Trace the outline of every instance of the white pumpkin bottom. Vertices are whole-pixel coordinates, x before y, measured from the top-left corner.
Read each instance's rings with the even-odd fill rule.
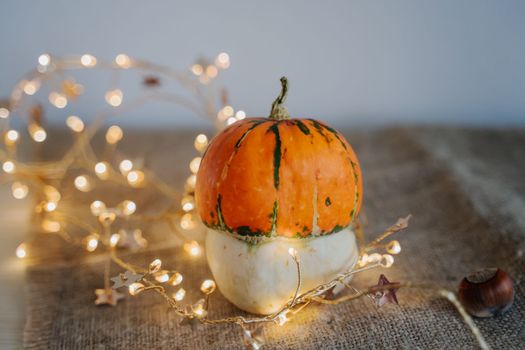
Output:
[[[206,240],[207,260],[218,287],[222,294],[232,303],[242,310],[257,314],[269,314],[279,311],[292,297],[297,285],[297,272],[296,265],[288,252],[289,247],[295,248],[300,255],[302,283],[300,291],[304,292],[332,279],[339,273],[354,266],[358,257],[358,248],[353,230],[348,229],[326,236],[299,239],[279,237],[254,245],[242,241],[225,232],[208,229]]]

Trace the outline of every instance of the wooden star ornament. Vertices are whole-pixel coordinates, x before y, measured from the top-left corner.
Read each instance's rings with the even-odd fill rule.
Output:
[[[95,292],[96,297],[95,304],[95,305],[99,306],[100,305],[105,305],[116,306],[119,301],[124,298],[124,294],[119,293],[118,291],[111,289],[96,289]]]
[[[396,293],[399,288],[399,283],[395,282],[390,282],[383,273],[379,278],[378,284],[372,287],[372,291],[374,288],[379,289],[373,294],[373,298],[377,306],[380,307],[387,303],[398,304]]]
[[[111,278],[111,281],[115,282],[111,289],[117,289],[121,287],[128,287],[132,284],[139,281],[143,278],[143,275],[134,273],[128,270],[126,272],[122,274],[122,273],[117,276]]]

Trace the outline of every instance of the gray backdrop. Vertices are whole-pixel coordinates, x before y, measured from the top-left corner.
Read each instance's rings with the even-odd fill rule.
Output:
[[[249,115],[266,115],[278,88],[278,77],[283,74],[289,75],[292,87],[288,105],[293,114],[304,117],[317,117],[336,125],[372,124],[407,122],[494,125],[525,124],[525,1],[448,0],[434,1],[188,1],[17,1],[0,2],[0,96],[6,95],[18,78],[34,65],[39,54],[45,52],[61,54],[86,52],[109,59],[122,52],[176,67],[185,67],[201,54],[210,56],[225,50],[232,56],[232,67],[223,77],[223,82],[230,88],[232,104],[246,110]],[[140,117],[139,112],[122,122],[153,126],[182,123],[198,123],[193,120],[172,118],[173,110],[165,105],[151,110],[148,120]],[[99,80],[100,88],[107,83]]]

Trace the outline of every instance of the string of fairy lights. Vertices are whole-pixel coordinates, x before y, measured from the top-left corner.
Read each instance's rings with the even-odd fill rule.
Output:
[[[44,54],[38,57],[38,66],[16,84],[8,100],[0,101],[0,131],[3,136],[3,146],[0,150],[0,161],[3,172],[0,178],[1,183],[9,182],[14,199],[25,199],[31,192],[35,202],[34,209],[42,231],[48,234],[56,234],[71,243],[81,245],[89,253],[97,251],[105,254],[103,287],[95,290],[95,305],[115,305],[126,296],[122,288],[132,297],[150,290],[160,294],[175,313],[182,317],[182,324],[201,325],[236,324],[241,328],[243,341],[247,349],[260,349],[265,343],[261,325],[266,324],[284,325],[298,313],[311,304],[336,304],[367,296],[379,306],[386,302],[397,302],[395,291],[400,288],[422,288],[430,290],[450,301],[458,310],[482,348],[488,348],[481,334],[452,292],[432,286],[390,282],[382,275],[377,285],[361,290],[347,283],[353,275],[376,268],[390,268],[394,263],[394,255],[401,253],[401,244],[390,237],[408,226],[409,217],[401,219],[370,243],[365,244],[361,224],[354,227],[360,246],[360,255],[356,266],[339,274],[333,280],[302,292],[301,259],[294,247],[287,250],[297,269],[297,287],[290,299],[280,310],[270,315],[249,317],[237,315],[218,319],[209,318],[209,301],[216,288],[215,280],[205,279],[199,287],[203,297],[194,303],[185,303],[187,292],[183,287],[184,275],[181,271],[166,269],[160,259],[154,259],[147,268],[136,266],[118,256],[121,249],[142,249],[149,244],[140,227],[130,229],[130,222],[136,227],[153,221],[166,222],[175,234],[201,227],[195,208],[194,188],[202,154],[210,141],[205,134],[198,134],[193,141],[194,150],[199,154],[189,162],[189,175],[182,190],[167,183],[144,165],[144,160],[133,160],[118,150],[118,144],[125,137],[121,126],[111,125],[104,131],[105,145],[103,154],[97,154],[92,145],[93,137],[105,127],[107,119],[136,109],[151,101],[162,100],[182,106],[207,119],[219,130],[246,117],[246,113],[229,105],[226,91],[215,83],[221,72],[229,68],[230,60],[228,53],[221,53],[213,60],[199,59],[184,72],[121,54],[108,62],[90,54],[68,57],[60,57]],[[48,90],[46,102],[51,106],[51,112],[64,109],[77,101],[85,92],[84,86],[72,77],[72,71],[102,69],[115,73],[115,78],[110,88],[102,94],[107,106],[92,114],[89,125],[79,115],[70,115],[64,120],[73,137],[73,143],[59,160],[33,162],[23,161],[19,154],[18,145],[25,134],[37,145],[45,144],[49,137],[45,125],[46,107],[33,99],[41,91]],[[100,186],[124,188],[121,200],[114,206],[110,206],[100,199],[93,200],[80,209],[64,201],[64,195],[72,185],[77,194],[95,192]],[[134,191],[148,189],[168,199],[180,198],[180,202],[170,205],[151,214],[139,213],[137,204],[129,198]],[[127,97],[119,83],[120,72],[135,70],[142,74],[143,93],[131,98]],[[191,257],[202,257],[202,247],[197,241],[180,234],[184,241],[181,248]],[[20,259],[30,256],[31,246],[25,241],[17,247],[16,254]],[[164,80],[174,81],[185,93],[162,90]],[[24,122],[24,128],[16,131],[11,121],[15,116]],[[112,275],[112,265],[117,265],[121,274]],[[342,288],[347,292],[333,293]],[[85,220],[86,214],[92,220]]]

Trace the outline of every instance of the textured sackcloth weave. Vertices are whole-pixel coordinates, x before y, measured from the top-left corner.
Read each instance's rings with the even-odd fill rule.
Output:
[[[345,133],[356,150],[364,171],[365,183],[364,211],[368,219],[369,239],[400,217],[412,212],[413,219],[408,230],[399,234],[403,249],[392,269],[370,271],[355,277],[356,287],[376,284],[379,273],[384,272],[391,281],[431,282],[455,290],[462,277],[480,267],[498,266],[509,272],[515,283],[515,303],[507,314],[491,319],[477,319],[476,323],[493,349],[512,349],[525,348],[524,250],[525,246],[525,130],[481,130],[417,128],[381,130],[362,130]],[[243,349],[241,334],[236,325],[204,327],[196,331],[178,324],[181,320],[166,307],[166,303],[154,293],[127,299],[114,308],[95,306],[93,290],[102,286],[103,257],[66,251],[59,241],[49,238],[39,240],[43,258],[27,270],[27,320],[24,343],[26,349]],[[336,349],[359,348],[477,349],[477,343],[451,304],[425,291],[403,290],[398,292],[399,306],[389,304],[378,309],[366,298],[336,306],[312,305],[283,327],[267,326],[264,332],[268,349]],[[183,137],[163,134],[136,135],[134,150],[141,149],[143,154],[155,158],[150,166],[161,169],[161,176],[180,184],[187,170],[184,164],[192,155],[182,151],[190,148],[193,132]],[[125,257],[146,265],[154,257],[160,257],[166,266],[180,270],[185,276],[184,286],[190,296],[203,279],[210,276],[203,258],[189,264],[174,239],[173,243],[153,244],[147,252]],[[212,298],[211,317],[239,314],[237,310],[217,293]]]

